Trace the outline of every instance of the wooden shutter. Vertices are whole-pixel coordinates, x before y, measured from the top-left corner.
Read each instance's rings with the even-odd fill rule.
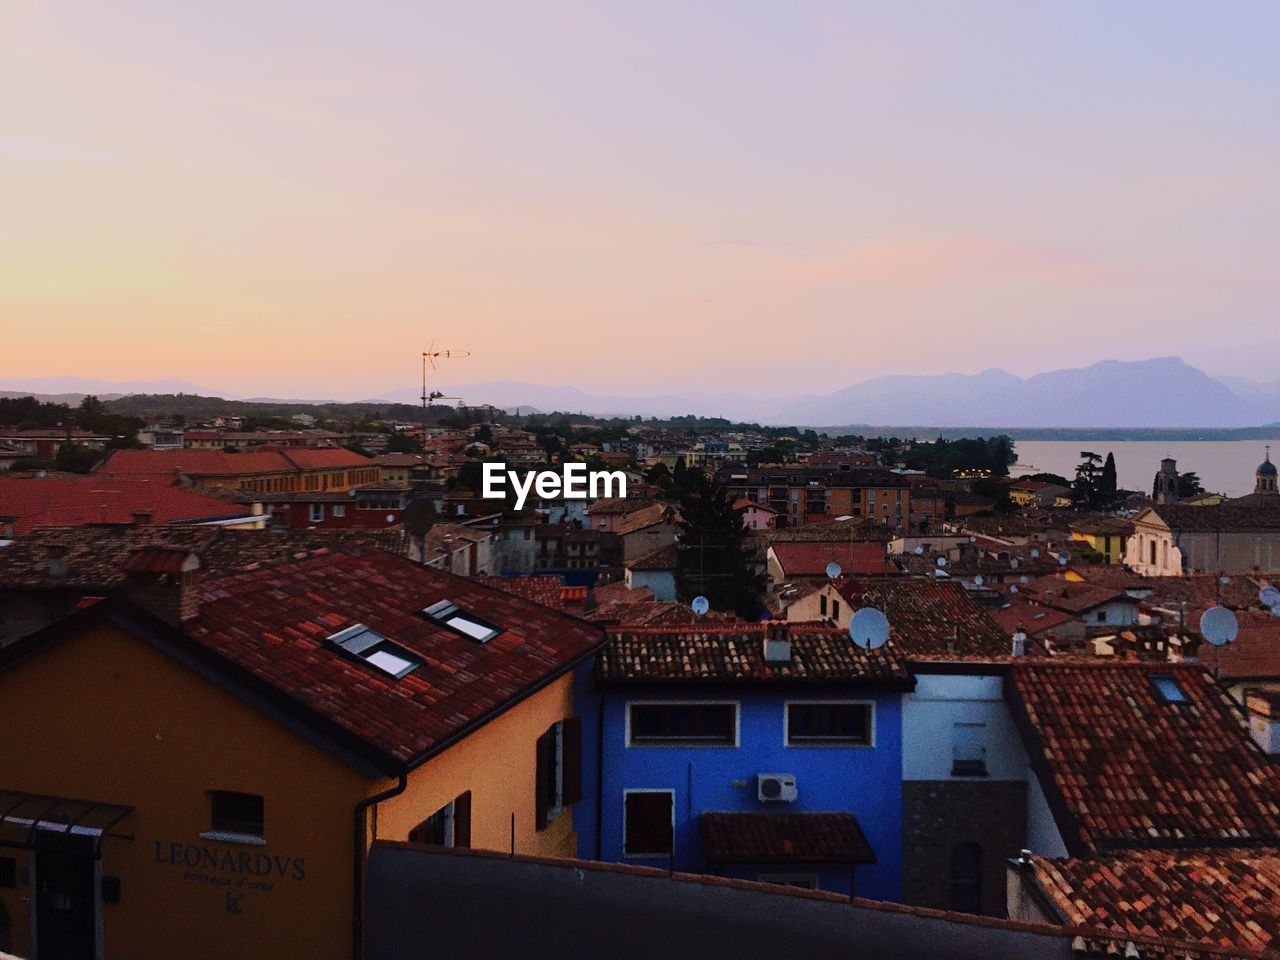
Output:
[[[548,814],[554,798],[555,752],[555,739],[554,730],[549,730],[536,740],[535,794],[535,825],[537,830],[544,830],[548,824]]]
[[[582,719],[576,716],[567,718],[562,723],[562,774],[561,791],[562,803],[567,806],[580,801],[582,794]]]
[[[471,844],[471,806],[472,794],[468,790],[456,798],[454,802],[454,823],[453,838],[455,847],[469,848]]]

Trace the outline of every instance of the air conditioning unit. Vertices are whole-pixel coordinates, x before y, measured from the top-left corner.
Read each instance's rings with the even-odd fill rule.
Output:
[[[795,775],[784,773],[759,773],[757,777],[757,794],[759,802],[794,802],[798,797],[798,793]]]

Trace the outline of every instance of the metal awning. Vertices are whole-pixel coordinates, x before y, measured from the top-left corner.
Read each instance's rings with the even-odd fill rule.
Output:
[[[79,837],[92,844],[93,855],[99,855],[105,837],[133,840],[132,834],[113,832],[132,810],[133,806],[0,789],[0,847],[35,849],[39,839],[40,845]]]

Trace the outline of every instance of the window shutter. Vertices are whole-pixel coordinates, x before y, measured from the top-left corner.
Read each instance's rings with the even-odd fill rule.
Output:
[[[566,718],[562,723],[562,780],[561,789],[562,803],[567,806],[580,801],[582,794],[582,718],[574,716]]]
[[[548,814],[553,801],[554,786],[551,782],[555,772],[554,743],[554,731],[549,731],[537,739],[536,750],[535,789],[535,824],[537,830],[545,830],[548,824]]]
[[[471,806],[472,794],[468,790],[456,798],[454,802],[454,847],[470,848],[471,843]]]

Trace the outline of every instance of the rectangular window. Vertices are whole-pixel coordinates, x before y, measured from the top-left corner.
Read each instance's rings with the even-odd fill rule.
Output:
[[[309,506],[309,521],[313,523],[323,522],[325,518],[324,505],[321,503],[311,503]]]
[[[1107,612],[1104,610],[1099,610],[1096,615],[1096,622],[1101,623],[1107,623]]]
[[[422,615],[451,630],[483,644],[501,633],[501,628],[461,609],[449,600],[442,600],[424,609]]]
[[[264,798],[260,795],[229,791],[209,791],[211,803],[210,832],[222,839],[244,839],[261,841],[264,836]]]
[[[352,657],[362,660],[382,672],[396,679],[402,678],[422,664],[422,659],[363,624],[357,624],[329,637],[328,641]]]
[[[581,800],[582,736],[582,725],[580,717],[569,717],[552,725],[536,742],[535,793],[535,827],[542,830],[559,818],[565,808]]]
[[[332,516],[335,518],[341,518],[345,517],[346,505],[342,504],[335,504],[332,508]]]
[[[813,702],[794,702],[786,704],[786,741],[788,746],[827,745],[850,746],[869,746],[872,742],[872,705],[867,703]]]
[[[953,759],[952,776],[983,776],[987,775],[986,750],[986,725],[982,723],[957,723],[953,726],[952,743]]]
[[[840,617],[840,601],[833,598],[831,608],[831,616],[833,620],[838,621]]]
[[[648,857],[667,856],[672,852],[674,795],[672,790],[631,790],[624,793],[624,855],[630,857]]]
[[[634,703],[629,705],[629,741],[632,746],[651,745],[707,746],[737,746],[737,703]]]
[[[15,858],[9,857],[0,857],[0,888],[15,888],[17,885],[17,877],[16,862]]]
[[[820,615],[824,617],[827,615],[828,599],[824,592],[820,597]]]

